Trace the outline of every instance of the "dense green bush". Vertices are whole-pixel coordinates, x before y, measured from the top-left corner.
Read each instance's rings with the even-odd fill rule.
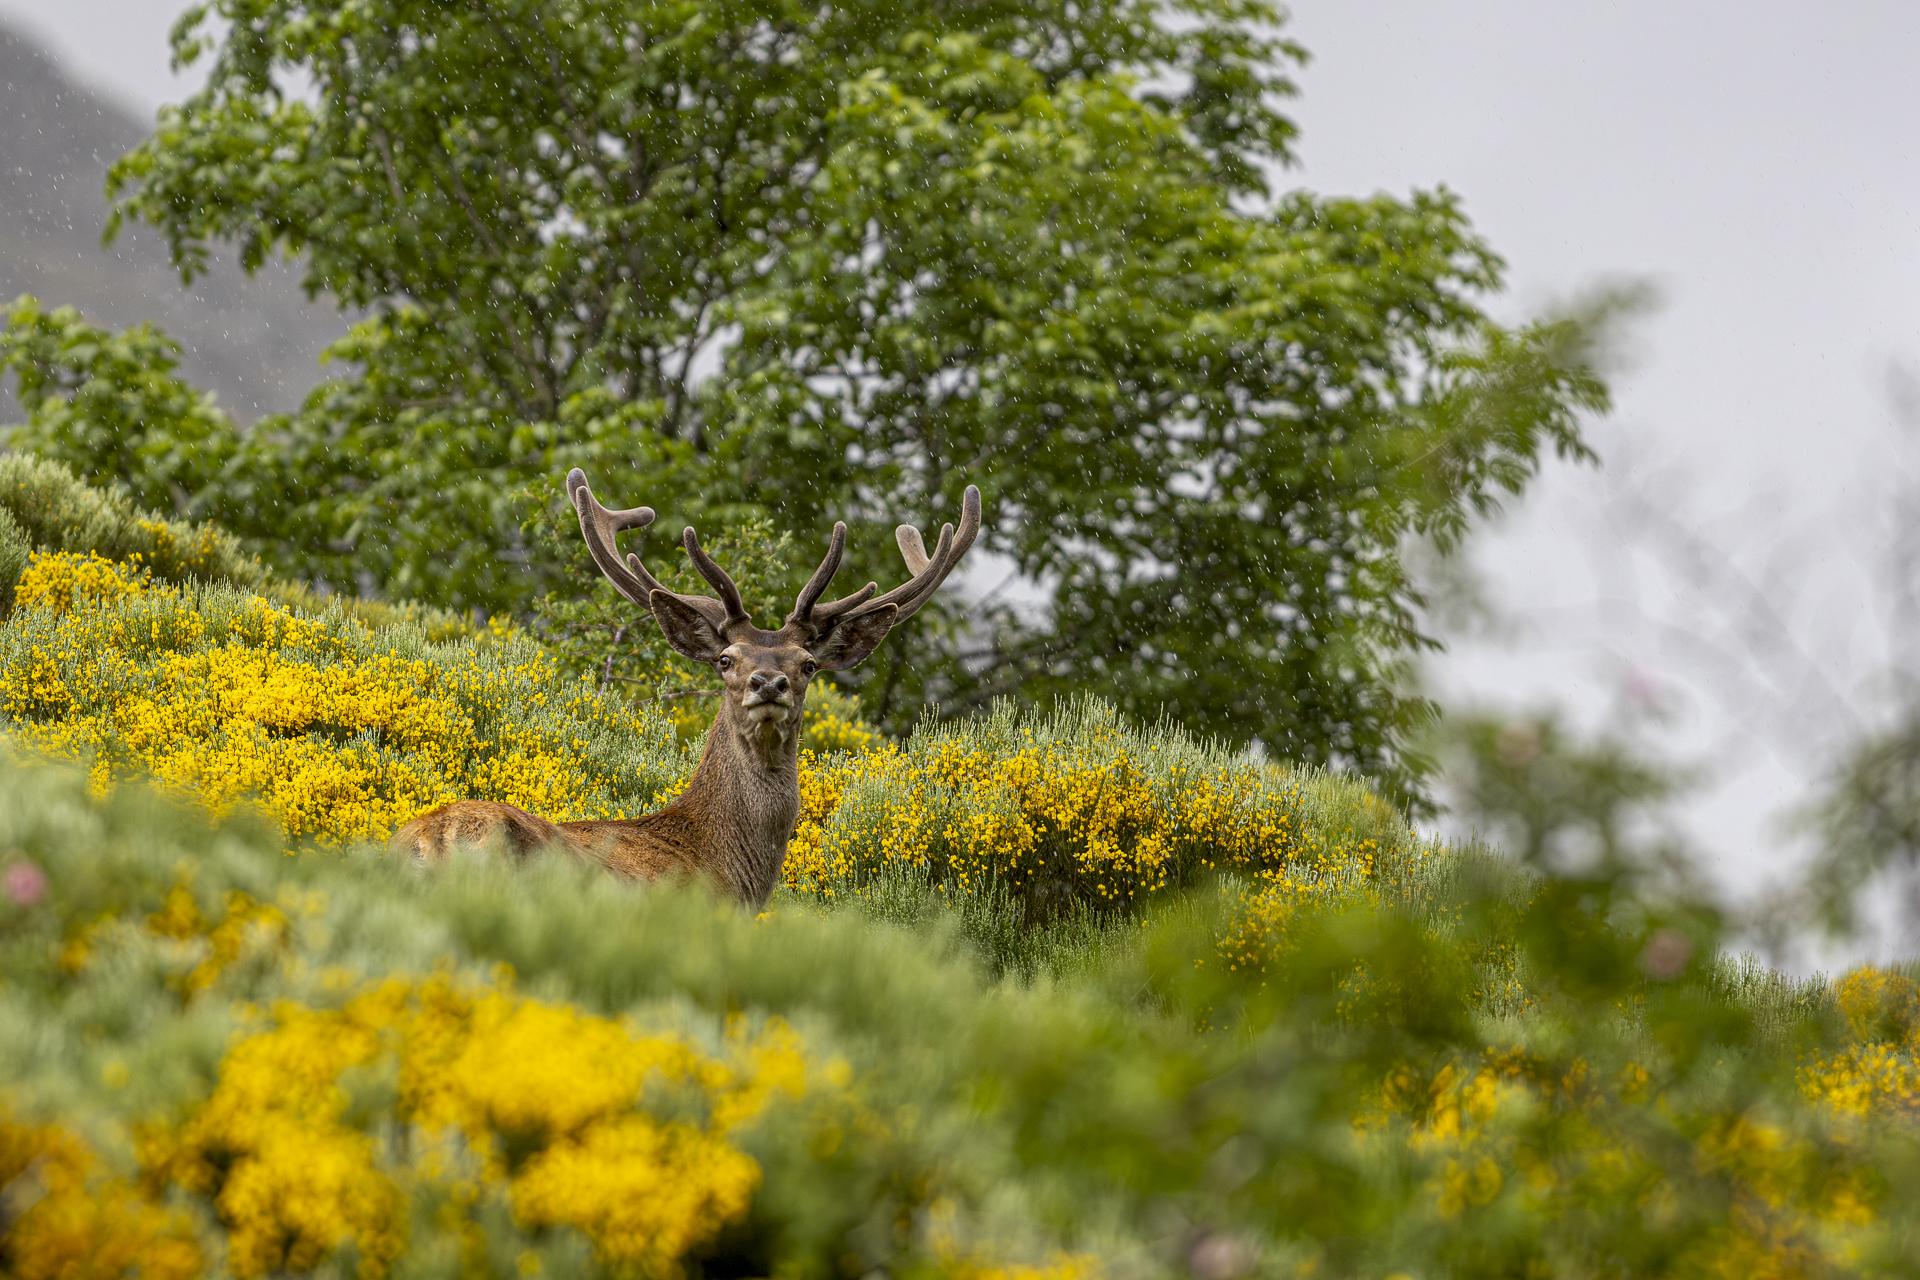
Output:
[[[0,617],[12,606],[15,585],[32,552],[67,552],[133,563],[163,582],[216,581],[263,592],[275,600],[310,610],[339,609],[372,626],[407,622],[436,640],[472,633],[473,628],[444,610],[349,596],[326,595],[302,584],[273,580],[266,568],[227,534],[207,523],[168,518],[147,509],[116,489],[87,484],[62,465],[24,452],[0,452]]]
[[[96,1240],[174,1238],[214,1268],[426,1273],[532,1257],[550,1271],[667,1269],[649,1240],[697,1274],[982,1274],[1016,1261],[1071,1274],[1728,1274],[1907,1273],[1920,1145],[1896,1098],[1856,1120],[1806,1083],[1913,1032],[1912,981],[1890,973],[1840,1000],[1658,942],[1677,922],[1593,918],[1592,892],[1480,879],[1490,867],[1435,878],[1420,909],[1352,903],[1300,920],[1287,948],[1255,971],[1231,967],[1218,945],[1238,905],[1210,892],[1166,899],[1127,929],[1056,934],[1026,980],[995,979],[929,890],[894,881],[891,900],[830,912],[787,898],[759,922],[696,896],[616,885],[559,860],[517,868],[479,855],[427,876],[371,851],[287,859],[272,827],[245,822],[216,829],[134,787],[95,802],[76,773],[12,759],[1,769],[0,1074],[8,1083],[0,1149],[84,1144]],[[0,1171],[18,1215],[0,1257],[16,1270],[48,1244],[32,1206],[59,1207],[45,1158]],[[1490,1013],[1475,993],[1476,956],[1496,921],[1535,993],[1525,1010]],[[1577,961],[1555,951],[1550,935],[1571,933],[1591,949]],[[543,1191],[565,1169],[583,1177],[569,1200]],[[654,1206],[621,1215],[625,1192]]]
[[[169,519],[142,508],[120,492],[83,483],[64,466],[20,451],[0,453],[0,589],[4,590],[4,607],[11,607],[14,586],[31,550],[93,553],[112,560],[137,560],[158,578],[168,581],[222,580],[249,587],[265,585],[268,575],[258,561],[242,553],[233,539],[211,527]]]

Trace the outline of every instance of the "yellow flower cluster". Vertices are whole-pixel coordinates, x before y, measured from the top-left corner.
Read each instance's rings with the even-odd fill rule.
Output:
[[[144,593],[151,578],[137,556],[128,562],[116,562],[92,552],[82,553],[41,553],[31,557],[14,588],[15,608],[43,607],[62,614],[95,602]]]
[[[231,558],[232,552],[214,526],[209,524],[185,525],[147,517],[135,519],[134,524],[146,538],[149,546],[143,557],[164,567],[168,577],[207,576],[225,560]]]
[[[1420,1147],[1482,1136],[1503,1105],[1543,1103],[1578,1105],[1599,1099],[1605,1094],[1584,1062],[1578,1059],[1563,1067],[1517,1049],[1488,1047],[1475,1062],[1443,1062],[1428,1071],[1403,1064],[1389,1073],[1357,1123],[1362,1130],[1376,1129],[1393,1117],[1405,1118],[1413,1125],[1412,1146]],[[1643,1073],[1622,1077],[1620,1085],[1638,1092],[1645,1085]]]
[[[854,699],[829,685],[821,684],[810,690],[804,709],[803,744],[806,749],[820,754],[865,752],[877,748],[887,740],[877,727],[860,716],[858,703]]]
[[[1143,759],[1136,742],[1115,728],[1060,741],[1025,740],[1007,750],[959,738],[937,739],[910,752],[891,744],[846,760],[802,756],[800,817],[783,871],[789,889],[826,898],[859,889],[885,868],[912,868],[963,894],[994,883],[1043,905],[1072,901],[1120,909],[1200,871],[1223,870],[1259,878],[1233,948],[1248,961],[1280,931],[1282,915],[1303,895],[1321,897],[1372,881],[1381,849],[1377,838],[1352,832],[1334,838],[1312,829],[1299,776],[1281,767],[1240,763],[1201,769]]]
[[[1842,1113],[1865,1117],[1874,1113],[1913,1114],[1920,1111],[1920,1060],[1916,1060],[1916,1046],[1911,1041],[1903,1046],[1879,1041],[1851,1047],[1801,1069],[1800,1084],[1806,1095]]]
[[[1219,944],[1221,954],[1230,969],[1261,969],[1288,945],[1293,926],[1303,912],[1320,912],[1338,904],[1356,904],[1380,900],[1374,878],[1377,841],[1370,838],[1335,847],[1334,856],[1304,860],[1300,867],[1261,868],[1249,890],[1243,894]]]
[[[1704,1193],[1674,1186],[1663,1176],[1660,1152],[1627,1135],[1653,1132],[1656,1123],[1623,1121],[1634,1107],[1665,1115],[1666,1101],[1649,1084],[1649,1072],[1635,1063],[1604,1081],[1581,1059],[1558,1063],[1512,1048],[1487,1048],[1476,1061],[1447,1061],[1435,1068],[1402,1066],[1391,1072],[1354,1123],[1358,1132],[1430,1160],[1429,1196],[1438,1218],[1451,1220],[1504,1199],[1529,1212],[1552,1216],[1556,1206],[1638,1201],[1647,1214],[1660,1215],[1677,1208],[1676,1197]],[[1702,1237],[1679,1274],[1774,1275],[1821,1274],[1853,1247],[1852,1231],[1873,1223],[1875,1191],[1859,1171],[1823,1165],[1807,1139],[1748,1113],[1714,1117],[1695,1141],[1694,1174],[1732,1207],[1724,1227]]]
[[[22,1124],[0,1110],[0,1270],[19,1280],[90,1280],[138,1276],[146,1280],[189,1280],[204,1273],[202,1256],[184,1214],[166,1208],[127,1181],[102,1173],[92,1152],[74,1135],[60,1127]]]
[[[171,889],[161,910],[149,915],[145,925],[152,934],[194,947],[195,961],[175,984],[182,995],[191,996],[210,988],[223,973],[253,947],[284,944],[288,930],[288,918],[278,907],[260,902],[240,891],[229,892],[219,919],[209,919],[200,909],[196,896],[182,883]]]
[[[17,601],[65,610],[35,633],[38,641],[0,664],[0,712],[15,721],[20,739],[49,753],[93,760],[97,787],[134,768],[220,812],[247,798],[265,803],[290,835],[337,841],[384,838],[411,816],[464,796],[504,801],[557,820],[614,816],[623,780],[587,763],[581,734],[604,732],[640,738],[665,733],[658,724],[602,702],[536,654],[516,664],[484,660],[471,646],[451,662],[368,650],[366,632],[347,623],[323,624],[255,596],[212,624],[189,589],[157,584],[102,561],[36,554],[23,577]],[[138,598],[121,608],[82,608],[110,596],[109,581]]]
[[[1835,1000],[1855,1040],[1910,1041],[1920,1033],[1920,983],[1910,976],[1871,966],[1863,966],[1848,973],[1835,987]]]
[[[1835,1000],[1855,1042],[1834,1055],[1811,1062],[1800,1070],[1799,1081],[1805,1095],[1845,1115],[1920,1115],[1920,984],[1908,975],[1869,966],[1853,970],[1836,985]]]
[[[469,1208],[497,1200],[524,1226],[577,1228],[610,1265],[672,1275],[679,1259],[746,1212],[761,1173],[731,1138],[777,1101],[802,1097],[821,1080],[843,1082],[844,1067],[810,1065],[795,1033],[776,1021],[753,1035],[736,1024],[712,1054],[681,1034],[648,1034],[631,1025],[494,989],[471,990],[437,979],[383,982],[330,1011],[287,1005],[274,1011],[274,1026],[240,1041],[225,1057],[214,1093],[178,1126],[150,1129],[141,1140],[149,1179],[204,1201],[224,1228],[230,1267],[241,1277],[310,1270],[328,1258],[352,1258],[363,1276],[381,1275],[405,1247],[408,1194],[430,1184]]]

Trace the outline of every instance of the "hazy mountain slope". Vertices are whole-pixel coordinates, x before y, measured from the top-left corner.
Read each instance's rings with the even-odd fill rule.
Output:
[[[7,124],[0,132],[0,302],[30,291],[51,305],[75,304],[96,322],[117,328],[146,319],[157,323],[183,345],[187,374],[243,420],[292,405],[318,378],[317,352],[344,329],[344,320],[328,307],[308,304],[292,271],[274,268],[250,280],[235,268],[218,269],[185,290],[173,272],[160,237],[141,227],[129,227],[109,249],[100,244],[108,210],[103,184],[108,165],[147,133],[137,114],[73,81],[38,42],[0,22],[0,100]],[[5,387],[4,418],[15,417],[11,385]]]

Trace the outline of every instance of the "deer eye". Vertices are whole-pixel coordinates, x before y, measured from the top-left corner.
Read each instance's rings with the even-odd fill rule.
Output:
[[[801,669],[804,675],[811,677],[819,668],[819,664],[812,660],[808,660],[802,663]]]
[[[736,661],[732,655],[722,654],[717,661],[717,667],[723,673],[730,670]]]

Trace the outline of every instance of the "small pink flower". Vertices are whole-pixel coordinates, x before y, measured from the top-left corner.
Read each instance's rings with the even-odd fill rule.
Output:
[[[1252,1274],[1258,1261],[1253,1251],[1244,1241],[1219,1233],[1205,1233],[1194,1241],[1189,1248],[1189,1271],[1203,1280],[1230,1280]]]
[[[1662,928],[1655,931],[1646,944],[1641,956],[1641,965],[1648,975],[1659,980],[1671,980],[1683,972],[1692,954],[1692,944],[1684,935],[1670,928]]]
[[[44,872],[34,862],[22,859],[11,862],[0,876],[0,882],[9,900],[18,906],[29,907],[39,902],[45,895],[48,885],[48,880]]]

